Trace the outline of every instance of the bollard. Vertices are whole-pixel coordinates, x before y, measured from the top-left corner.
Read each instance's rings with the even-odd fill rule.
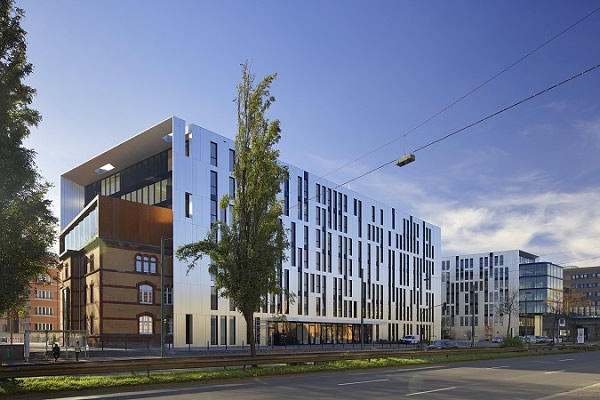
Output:
[[[210,347],[210,343],[211,342],[207,341],[207,351],[209,351]]]
[[[104,344],[102,339],[101,344],[101,348],[103,352],[104,350]]]
[[[246,342],[242,341],[242,350],[244,350],[245,343]]]

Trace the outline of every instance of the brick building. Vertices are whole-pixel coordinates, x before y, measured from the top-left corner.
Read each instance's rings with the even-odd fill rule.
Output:
[[[59,320],[60,308],[59,289],[60,283],[58,277],[59,273],[58,269],[54,267],[49,267],[47,274],[40,275],[31,285],[27,304],[28,312],[28,330],[33,331],[42,331],[59,329]]]
[[[12,330],[13,338],[13,342],[22,342],[23,333],[26,331],[59,329],[59,319],[60,307],[58,291],[59,286],[58,269],[54,267],[49,267],[47,273],[39,274],[37,278],[31,282],[29,292],[24,305],[26,312],[26,316],[21,318],[12,319],[5,317],[0,318],[0,342],[9,342]]]
[[[161,290],[161,255],[160,250],[161,238],[170,238],[172,234],[172,215],[169,209],[98,195],[92,199],[80,213],[60,233],[60,265],[62,310],[61,315],[61,330],[87,330],[90,344],[99,343],[109,344],[140,342],[160,343],[161,302],[165,300],[165,331],[168,343],[172,324],[172,264],[170,256],[165,259],[164,290]]]

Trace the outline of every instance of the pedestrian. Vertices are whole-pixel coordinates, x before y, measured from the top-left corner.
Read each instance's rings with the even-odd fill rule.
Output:
[[[55,343],[52,349],[53,356],[55,360],[56,363],[60,355],[60,348],[58,344],[59,343]]]
[[[76,343],[74,347],[75,351],[75,355],[77,363],[79,361],[79,357],[81,350],[81,346],[79,341],[76,341]]]

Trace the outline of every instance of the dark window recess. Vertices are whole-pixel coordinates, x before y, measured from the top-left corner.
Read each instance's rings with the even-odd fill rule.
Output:
[[[233,172],[235,163],[235,150],[231,149],[229,149],[229,171],[232,172]]]
[[[297,193],[297,199],[298,215],[298,219],[302,221],[302,177],[298,175],[297,180],[298,178]]]
[[[139,162],[113,174],[99,177],[97,181],[85,186],[85,204],[87,204],[97,195],[102,193],[102,181],[107,182],[107,178],[111,178],[112,176],[119,175],[119,190],[111,193],[110,197],[121,197],[122,194],[126,194],[151,184],[171,177],[171,172],[169,166],[169,161],[171,150],[166,150]],[[168,188],[167,200],[156,205],[164,207],[170,208],[172,203],[171,198],[171,184]]]
[[[211,286],[211,290],[210,294],[211,298],[211,310],[218,310],[218,296],[217,291],[215,286]]]
[[[229,177],[229,195],[230,199],[234,199],[235,197],[235,180],[233,177]]]
[[[210,161],[211,165],[216,166],[218,166],[218,158],[217,143],[213,142],[210,142]]]
[[[284,181],[284,214],[287,216],[289,216],[290,201],[289,200],[289,179]]]
[[[192,194],[186,192],[185,195],[185,215],[187,218],[191,218],[192,216]]]
[[[293,221],[291,224],[291,233],[290,246],[291,256],[290,258],[291,266],[295,266],[296,264],[295,250],[296,248],[296,225]]]
[[[193,316],[190,314],[186,314],[186,331],[185,329],[186,335],[186,344],[192,344],[193,342]]]
[[[210,171],[210,215],[210,219],[211,227],[216,222],[217,218],[218,207],[217,190],[218,190],[217,185],[217,172],[213,171]]]

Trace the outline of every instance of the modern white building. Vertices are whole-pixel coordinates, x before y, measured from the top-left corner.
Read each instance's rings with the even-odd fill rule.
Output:
[[[501,251],[459,255],[442,258],[442,281],[441,290],[442,302],[447,305],[443,307],[442,324],[442,335],[457,339],[471,338],[473,321],[475,328],[475,338],[479,340],[488,340],[496,336],[504,336],[508,332],[514,336],[519,334],[519,265],[536,262],[537,256],[520,250]],[[514,311],[511,315],[509,324],[509,315],[504,312],[507,307],[502,305],[511,297],[516,301]]]
[[[261,344],[304,343],[360,343],[361,322],[364,324],[365,342],[380,340],[396,341],[405,334],[420,334],[425,339],[441,338],[439,285],[441,274],[440,228],[348,189],[322,179],[303,169],[289,165],[289,179],[282,187],[280,196],[284,203],[283,223],[289,232],[288,260],[278,267],[282,287],[296,294],[295,304],[283,295],[269,297],[267,305],[256,314],[257,341]],[[218,219],[231,220],[230,212],[218,209],[219,200],[226,193],[233,193],[235,186],[231,173],[235,157],[232,140],[175,117],[171,117],[72,169],[61,177],[61,229],[66,227],[97,195],[115,197],[124,202],[136,202],[172,209],[173,248],[205,238],[212,223]],[[173,342],[175,347],[238,346],[246,342],[244,321],[241,314],[231,308],[227,299],[218,296],[208,270],[209,260],[206,256],[195,269],[189,271],[185,263],[173,259],[173,287],[169,294],[173,307]],[[157,334],[161,330],[152,311],[140,316],[140,334]],[[72,240],[62,250],[79,251],[90,238],[81,241]],[[163,158],[168,165],[154,168]],[[127,180],[119,174],[127,170]],[[400,197],[403,191],[400,187],[395,189]],[[165,299],[159,292],[154,298]],[[104,268],[101,258],[98,268]]]

